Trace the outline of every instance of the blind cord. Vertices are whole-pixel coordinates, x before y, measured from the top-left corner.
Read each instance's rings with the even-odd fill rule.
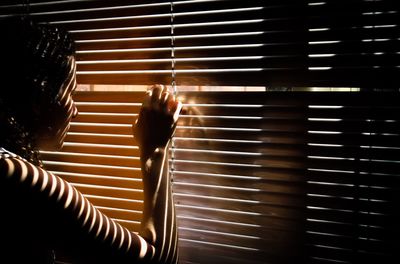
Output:
[[[30,1],[28,0],[23,0],[22,2],[22,6],[24,9],[23,13],[25,14],[23,16],[26,18],[28,18],[30,14]]]
[[[178,93],[176,85],[176,78],[175,63],[176,65],[175,56],[175,42],[174,21],[175,16],[174,11],[174,1],[170,1],[170,8],[171,22],[170,20],[171,34],[171,86],[173,94],[175,98],[177,97]],[[175,140],[174,135],[171,140],[171,154],[170,175],[171,183],[173,186],[174,177],[174,173],[175,167],[174,169],[175,149]]]
[[[177,95],[176,80],[176,74],[175,63],[176,65],[175,56],[175,34],[174,29],[175,31],[174,24],[174,20],[175,16],[174,11],[174,2],[172,1],[170,2],[171,10],[170,8],[171,14],[171,85],[175,96]]]

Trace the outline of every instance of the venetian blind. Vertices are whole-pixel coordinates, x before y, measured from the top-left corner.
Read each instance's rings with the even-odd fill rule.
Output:
[[[325,86],[337,86],[385,89],[399,89],[399,82],[396,76],[399,72],[399,42],[400,38],[399,27],[399,8],[396,0],[361,0],[339,1],[335,0],[319,1],[309,0],[307,9],[308,45],[308,64],[310,85]]]
[[[399,157],[400,129],[399,93],[384,93],[354,93],[350,94],[326,94],[312,98],[308,103],[307,128],[307,197],[306,242],[308,263],[385,263],[398,262],[399,241],[400,229],[397,224],[400,216],[397,209],[400,201],[399,190],[400,155]]]
[[[247,93],[240,96],[236,93],[221,93],[188,92],[180,94],[180,98],[184,103],[185,111],[179,121],[170,160],[174,180],[173,184],[179,229],[181,263],[263,263],[267,262],[282,263],[301,256],[304,241],[305,173],[305,113],[307,109],[304,102],[298,102],[295,94],[276,94],[267,98],[264,93]],[[140,220],[141,196],[140,174],[136,148],[131,135],[131,125],[144,94],[132,92],[79,92],[75,98],[80,114],[72,123],[62,152],[56,153],[47,152],[43,154],[46,167],[72,183],[105,212],[133,230],[137,230],[136,222]]]
[[[304,43],[298,39],[306,30],[303,17],[298,13],[306,5],[301,1],[275,0],[271,1],[255,0],[248,1],[228,0],[184,0],[179,1],[151,0],[128,1],[124,0],[111,1],[99,0],[77,0],[73,1],[31,1],[29,11],[32,18],[40,22],[49,22],[69,30],[77,44],[78,74],[78,83],[99,84],[138,84],[171,83],[171,30],[173,25],[173,31],[176,71],[178,78],[178,84],[229,85],[264,85],[268,83],[288,83],[301,77],[306,57]],[[0,7],[0,14],[21,13],[25,12],[24,7],[12,5]]]
[[[308,0],[266,0],[182,0],[178,1],[152,0],[129,1],[125,0],[110,1],[100,0],[46,1],[33,0],[29,6],[30,16],[37,21],[53,23],[70,31],[76,41],[78,52],[78,79],[80,84],[138,84],[171,83],[171,62],[174,61],[178,85],[221,85],[302,86],[355,87],[398,88],[399,54],[398,6],[396,0],[328,0],[324,1]],[[0,16],[27,12],[27,8],[9,0],[0,7]],[[174,42],[174,53],[171,47],[171,34]]]
[[[399,200],[399,145],[400,139],[398,93],[244,93],[187,92],[180,95],[186,109],[179,122],[170,159],[174,180],[174,190],[180,234],[181,263],[290,263],[295,260],[301,263],[329,263],[336,261],[348,263],[384,261],[394,257],[398,243],[399,228],[395,225],[399,219],[397,208]],[[123,92],[82,92],[75,95],[81,114],[72,124],[63,153],[46,153],[47,166],[76,185],[91,199],[110,215],[127,223],[140,216],[140,177],[136,155],[130,133],[134,112],[138,109],[143,93]],[[112,215],[116,208],[124,209],[124,214]],[[113,190],[102,192],[104,186],[114,186]],[[136,207],[136,215],[131,213]]]
[[[399,123],[397,94],[277,93],[178,93],[185,104],[185,111],[180,121],[171,153],[171,162],[179,221],[182,263],[338,263],[379,262],[395,256],[400,231],[396,228],[399,184]],[[398,6],[395,0],[258,1],[218,0],[173,1],[173,16],[170,1],[117,1],[78,0],[74,1],[32,1],[30,7],[31,16],[41,22],[49,21],[69,30],[76,40],[78,51],[78,83],[97,84],[170,84],[174,60],[177,85],[251,85],[295,87],[304,86],[341,87],[382,90],[399,88],[399,53]],[[100,93],[90,92],[76,94],[80,115],[72,124],[65,147],[61,153],[44,153],[47,167],[72,182],[106,213],[122,222],[135,231],[141,216],[141,184],[136,148],[130,135],[130,124],[134,121],[142,93]],[[19,13],[22,9],[11,2],[0,8],[1,14]],[[171,49],[171,29],[174,35]]]

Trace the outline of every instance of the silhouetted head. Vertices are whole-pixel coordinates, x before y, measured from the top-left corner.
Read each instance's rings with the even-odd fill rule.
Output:
[[[0,63],[2,63],[0,74],[0,143],[8,145],[13,144],[5,139],[14,137],[10,133],[21,130],[22,137],[27,137],[36,148],[53,149],[61,146],[69,126],[70,120],[76,115],[77,111],[71,96],[76,87],[76,69],[74,43],[68,33],[48,24],[35,24],[29,19],[18,17],[0,19],[0,33],[1,37],[0,46]]]

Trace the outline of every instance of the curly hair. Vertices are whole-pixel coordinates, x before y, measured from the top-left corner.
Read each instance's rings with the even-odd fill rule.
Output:
[[[40,96],[44,95],[51,96],[56,95],[60,86],[68,74],[68,58],[75,54],[74,43],[67,32],[49,24],[37,24],[27,18],[13,17],[0,21],[0,33],[2,37],[2,41],[0,41],[0,49],[3,53],[1,57],[3,65],[3,70],[0,74],[3,88],[0,94],[0,97],[9,100],[17,100],[17,104],[21,99],[21,94],[33,96]]]
[[[35,130],[40,117],[35,115],[39,106],[45,105],[55,101],[62,84],[70,73],[70,58],[75,55],[75,49],[73,41],[68,33],[50,24],[38,24],[26,17],[9,17],[0,20],[0,30],[1,38],[0,45],[2,69],[0,73],[0,143],[4,148],[11,144],[23,144],[20,149],[33,144],[29,134]],[[32,150],[26,151],[25,156],[29,156]]]

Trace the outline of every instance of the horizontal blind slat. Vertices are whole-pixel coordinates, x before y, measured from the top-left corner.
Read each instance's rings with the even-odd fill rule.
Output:
[[[97,206],[98,206],[123,209],[130,210],[135,210],[142,211],[143,209],[143,202],[141,201],[129,199],[118,198],[104,197],[97,195],[85,195],[86,198]]]
[[[140,168],[117,167],[109,168],[111,167],[96,165],[98,166],[93,166],[85,164],[80,165],[80,164],[69,163],[59,164],[50,164],[49,162],[45,163],[45,168],[51,171],[64,171],[69,172],[84,173],[98,175],[116,176],[123,177],[132,177],[139,178],[141,177]]]
[[[181,261],[186,262],[195,261],[199,262],[205,259],[209,261],[215,261],[231,263],[242,263],[245,259],[250,264],[257,264],[264,263],[265,258],[264,256],[264,260],[261,255],[254,259],[255,251],[247,248],[235,248],[228,245],[214,243],[210,243],[199,241],[187,239],[182,239],[180,243],[180,247],[182,248],[180,258],[181,256]],[[192,248],[196,248],[198,250],[194,253],[186,253]],[[231,253],[232,254],[224,254],[227,250],[231,250]],[[251,259],[253,260],[249,260],[251,255]],[[233,248],[236,250],[232,250]]]
[[[142,189],[143,187],[141,180],[136,178],[131,179],[113,176],[93,175],[89,175],[74,173],[70,173],[56,172],[57,175],[61,177],[67,181],[71,183],[82,184],[89,184],[105,186],[123,188]]]
[[[197,203],[197,204],[189,202],[181,204],[177,197],[177,212],[179,216],[186,217],[203,217],[206,215],[208,219],[223,221],[230,221],[247,224],[252,224],[264,226],[267,226],[274,229],[279,229],[291,231],[301,227],[301,218],[295,210],[290,210],[288,209],[279,211],[278,209],[272,210],[270,214],[266,214],[249,211],[242,211],[224,207],[218,208],[202,206],[202,204]]]
[[[276,238],[280,240],[285,240],[289,238],[293,239],[297,236],[299,239],[302,235],[301,231],[297,233],[292,230],[283,230],[272,227],[266,226],[254,225],[242,223],[223,221],[217,221],[210,219],[183,216],[178,218],[178,225],[184,227],[188,227],[193,228],[199,230],[203,230],[206,226],[208,230],[218,232],[234,234],[246,236],[259,237],[267,240],[272,238]]]
[[[89,154],[104,154],[126,156],[134,156],[138,157],[139,156],[139,152],[138,147],[128,146],[114,145],[102,144],[80,143],[71,143],[65,142],[62,149],[66,152],[84,153]]]
[[[87,154],[77,154],[73,153],[61,152],[60,154],[42,153],[41,156],[44,159],[48,161],[70,162],[79,163],[93,164],[108,165],[114,166],[131,167],[140,167],[139,158],[134,158],[119,156],[104,155],[100,156],[101,155]]]

